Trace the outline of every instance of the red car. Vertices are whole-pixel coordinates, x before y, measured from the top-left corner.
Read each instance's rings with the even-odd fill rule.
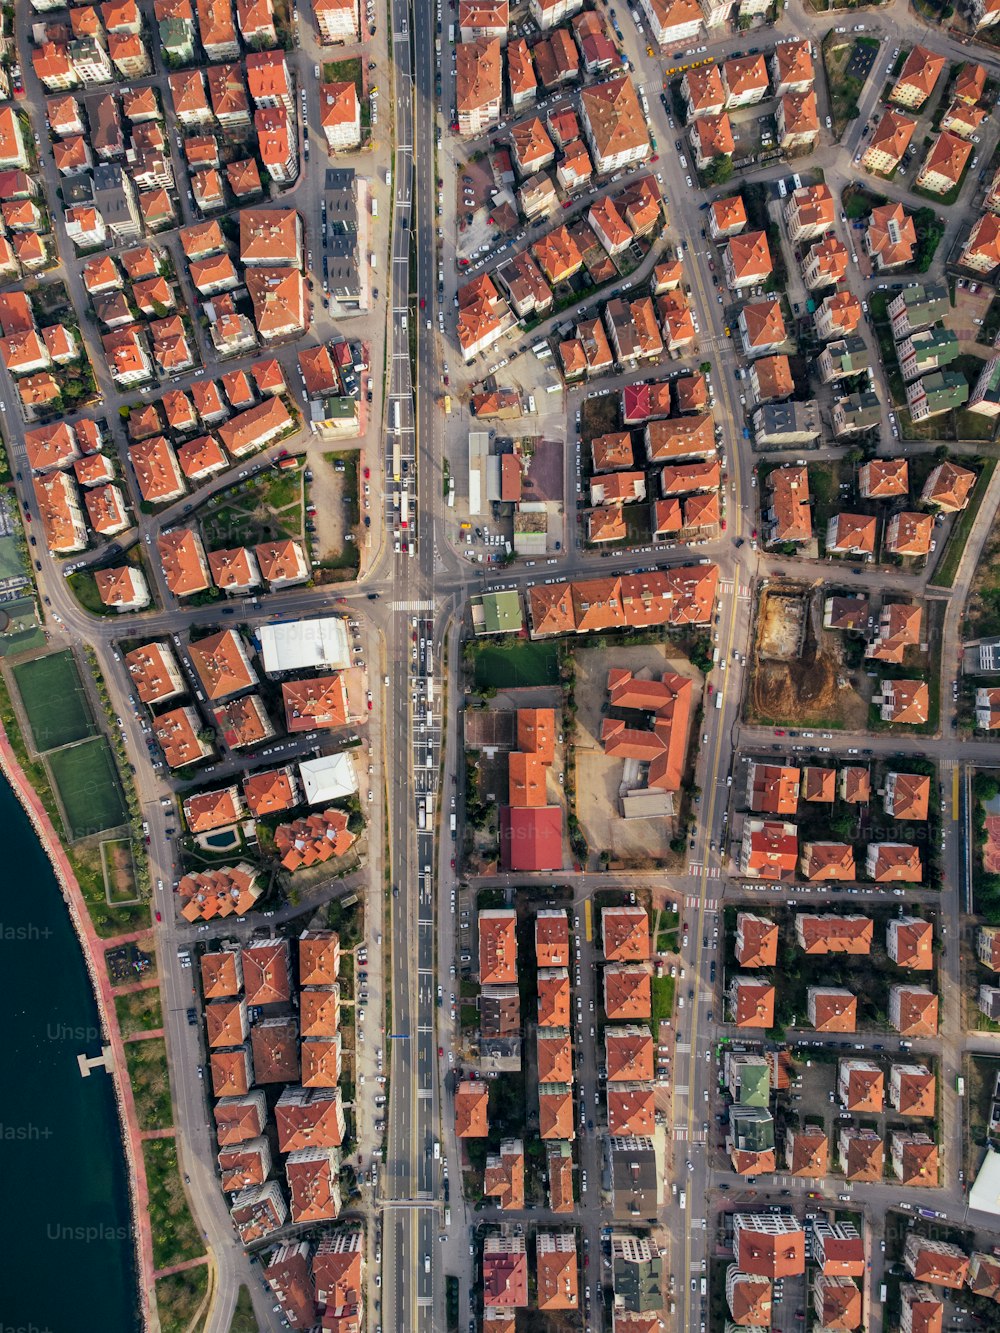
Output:
[[[775,729],[774,734],[776,736],[785,736],[786,732],[782,729]]]
[[[572,200],[567,200],[562,203],[562,207],[564,210],[570,208],[572,204]]]
[[[451,858],[450,863],[450,867],[454,870],[456,866],[456,862],[455,858]]]
[[[366,466],[363,470],[363,475],[365,480],[368,480],[370,477],[370,468]]]
[[[752,539],[756,540],[758,535],[757,529],[755,528],[754,528],[751,535]]]
[[[425,299],[421,297],[419,303],[421,309],[424,309],[426,304]]]
[[[372,711],[373,703],[371,699],[368,699],[367,703],[367,707],[368,711]]]
[[[160,911],[156,910],[155,913],[155,918],[157,922],[162,922],[162,917]]]
[[[443,1057],[444,1053],[443,1047],[439,1046],[437,1052],[439,1057]]]

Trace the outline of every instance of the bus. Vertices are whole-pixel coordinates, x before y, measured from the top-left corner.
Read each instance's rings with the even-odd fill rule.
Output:
[[[393,403],[393,429],[398,433],[401,429],[401,408],[398,400]]]
[[[450,478],[447,500],[448,507],[454,508],[456,496],[456,487],[454,478]]]

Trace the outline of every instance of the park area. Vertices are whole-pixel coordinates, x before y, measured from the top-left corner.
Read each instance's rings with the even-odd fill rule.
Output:
[[[27,661],[14,668],[14,676],[30,725],[35,749],[41,753],[96,735],[97,731],[73,654],[68,650]]]
[[[99,737],[48,755],[48,763],[64,809],[69,835],[74,841],[122,825],[128,818],[114,760],[106,738]]]

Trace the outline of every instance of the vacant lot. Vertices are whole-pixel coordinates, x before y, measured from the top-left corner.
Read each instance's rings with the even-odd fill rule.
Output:
[[[135,870],[130,839],[106,840],[101,845],[102,866],[104,871],[107,898],[112,903],[134,903],[138,898],[136,884]]]
[[[19,665],[14,670],[15,680],[30,722],[35,748],[42,752],[95,735],[96,729],[75,661],[70,650],[45,656]]]
[[[77,839],[118,827],[126,821],[126,810],[114,760],[107,740],[102,736],[53,753],[48,760],[65,812],[71,838]]]
[[[747,719],[768,724],[811,725],[858,730],[866,725],[867,707],[842,660],[840,636],[817,628],[817,618],[821,615],[824,590],[820,589],[808,599],[805,615],[804,637],[799,655],[789,660],[761,660],[760,639],[762,634],[773,635],[772,617],[764,613],[767,608],[762,605],[758,619],[756,649],[747,700]],[[771,600],[765,592],[764,602]]]
[[[559,677],[558,651],[555,645],[519,640],[509,644],[478,644],[473,650],[475,687],[498,689],[550,685],[557,684]]]

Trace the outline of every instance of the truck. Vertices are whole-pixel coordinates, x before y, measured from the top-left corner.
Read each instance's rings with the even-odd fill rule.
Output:
[[[686,1208],[686,1191],[681,1189],[679,1196],[679,1206],[681,1211],[684,1211]]]
[[[723,696],[721,691],[717,691],[715,698],[715,706],[718,711],[722,708],[723,700]]]
[[[373,195],[371,199],[371,214],[374,219],[378,217],[378,199]]]
[[[456,496],[456,489],[454,477],[452,478],[449,483],[449,487],[447,499],[447,503],[448,507],[454,508]]]
[[[408,519],[409,499],[408,492],[404,489],[401,494],[400,511],[400,525],[402,529],[408,529]]]
[[[418,799],[417,811],[418,829],[424,831],[427,825],[427,813],[425,799]]]
[[[965,1082],[963,1076],[959,1075],[956,1079],[956,1092],[958,1096],[964,1096],[965,1090]]]
[[[401,428],[401,407],[398,400],[393,403],[393,429],[397,432],[399,432]]]
[[[457,816],[453,811],[450,816],[450,829],[452,840],[456,839],[457,835]]]

